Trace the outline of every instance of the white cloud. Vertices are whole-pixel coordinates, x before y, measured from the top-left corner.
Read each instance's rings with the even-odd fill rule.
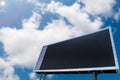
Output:
[[[36,75],[35,73],[30,73],[29,76],[31,80],[39,80]]]
[[[10,28],[11,27],[1,28],[0,31],[0,41],[3,43],[5,52],[9,55],[7,58],[13,65],[17,65],[21,67],[26,67],[30,68],[34,66],[40,52],[43,45],[45,45],[60,41],[70,38],[82,35],[97,30],[101,27],[102,23],[101,19],[98,17],[93,20],[95,21],[91,21],[88,14],[81,10],[80,9],[78,4],[76,3],[69,7],[57,2],[52,1],[50,4],[48,4],[47,8],[44,9],[52,13],[56,13],[63,17],[65,17],[72,25],[67,24],[64,20],[65,19],[61,18],[58,20],[52,20],[52,22],[47,25],[43,30],[38,30],[39,25],[42,18],[43,17],[39,14],[35,12],[33,12],[33,14],[30,18],[26,19],[23,20],[22,29]],[[52,9],[53,11],[53,12],[51,11]],[[55,5],[52,5],[53,4]]]
[[[1,58],[0,59],[0,80],[19,80],[19,77],[15,74],[14,69],[9,63],[9,62],[6,61]]]
[[[22,23],[23,28],[27,30],[28,29],[29,30],[33,29],[37,29],[39,26],[41,17],[40,14],[39,14],[35,12],[33,12],[33,15],[28,19],[24,19],[23,21],[23,25]]]
[[[114,13],[114,18],[116,21],[120,20],[119,17],[120,19],[120,8],[117,13],[116,11],[115,15]]]
[[[84,6],[83,10],[91,14],[96,15],[103,14],[101,15],[110,16],[112,14],[112,10],[113,4],[114,6],[116,2],[114,1],[116,0],[104,0],[106,1],[100,0],[78,0],[79,3],[80,1],[84,3],[85,4],[85,8]]]
[[[0,40],[4,45],[4,49],[5,51],[9,56],[6,58],[12,62],[10,63],[16,64],[14,65],[19,65],[23,66],[32,67],[36,57],[36,53],[39,53],[39,46],[38,46],[40,42],[36,42],[38,41],[37,38],[40,35],[36,34],[39,32],[35,30],[38,28],[39,22],[39,15],[38,17],[37,13],[33,13],[33,16],[28,19],[24,20],[23,21],[23,29],[16,30],[18,29],[14,28],[8,28],[10,27],[0,29]]]
[[[47,78],[49,78],[49,79],[54,77],[54,74],[49,74],[48,73]]]
[[[36,75],[35,73],[30,73],[29,76],[31,80],[39,80]],[[54,75],[52,74],[48,74],[45,76],[46,75],[42,75],[42,79],[43,77],[44,76],[48,79],[50,79],[54,77]]]
[[[64,17],[73,25],[74,29],[77,29],[74,31],[79,30],[77,31],[82,31],[83,33],[87,33],[92,31],[93,29],[93,31],[99,29],[102,24],[101,18],[99,17],[97,17],[93,20],[95,21],[91,21],[88,13],[87,13],[80,9],[80,5],[77,3],[75,3],[71,6],[66,6],[60,3],[61,2],[56,2],[52,1],[51,3],[47,5],[47,7],[43,10],[48,11],[52,13],[56,13],[63,17]]]

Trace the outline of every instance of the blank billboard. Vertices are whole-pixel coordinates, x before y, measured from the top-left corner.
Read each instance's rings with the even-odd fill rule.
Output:
[[[109,28],[96,32],[86,35],[71,39],[56,43],[49,45],[44,46],[42,50],[37,63],[35,67],[35,72],[42,73],[57,73],[76,72],[90,72],[94,71],[103,72],[111,72],[116,73],[117,69],[118,71],[118,66],[117,57],[116,55],[114,46],[111,32],[110,28]]]

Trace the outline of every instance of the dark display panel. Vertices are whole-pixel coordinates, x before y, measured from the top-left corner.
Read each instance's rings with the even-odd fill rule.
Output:
[[[104,30],[87,35],[68,40],[54,44],[48,45],[45,50],[43,58],[40,65],[39,66],[39,70],[53,70],[54,73],[54,70],[62,70],[60,71],[67,69],[69,70],[74,69],[80,69],[85,68],[83,69],[95,68],[108,67],[112,67],[116,66],[114,57],[112,45],[110,35],[109,29],[106,29]],[[39,59],[38,62],[40,62]]]

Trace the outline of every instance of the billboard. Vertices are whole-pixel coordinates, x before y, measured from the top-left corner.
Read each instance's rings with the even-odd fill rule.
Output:
[[[49,45],[47,45],[43,47],[37,62],[35,67],[34,71],[38,73],[66,73],[71,72],[69,73],[80,72],[82,73],[87,72],[95,72],[93,71],[108,73],[116,73],[119,68],[118,65],[117,56],[115,51],[115,47],[113,41],[111,30],[112,29],[108,28],[93,33],[78,37],[71,39],[56,43]]]

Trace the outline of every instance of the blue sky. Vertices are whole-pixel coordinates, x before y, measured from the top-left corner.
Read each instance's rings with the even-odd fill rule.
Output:
[[[43,45],[45,45],[53,43],[60,41],[78,36],[84,35],[90,33],[107,27],[111,27],[114,39],[116,50],[116,52],[118,56],[118,61],[120,65],[120,1],[118,0],[65,0],[0,0],[0,80],[39,80],[39,75],[34,73],[33,71],[34,65],[35,65],[40,52]],[[61,74],[59,75],[48,75],[46,80],[92,80],[92,76],[91,74],[87,75],[74,74],[73,76],[72,74],[66,75]],[[98,76],[98,80],[118,80],[120,79],[120,75],[118,74],[101,74],[99,75]]]

